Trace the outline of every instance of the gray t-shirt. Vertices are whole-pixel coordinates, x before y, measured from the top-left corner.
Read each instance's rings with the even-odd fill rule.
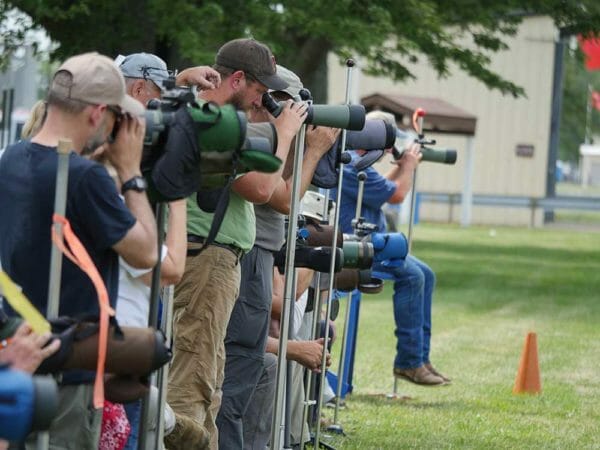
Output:
[[[264,205],[254,205],[256,220],[256,237],[254,245],[270,251],[279,251],[285,241],[285,226],[284,215],[276,211],[265,203]]]

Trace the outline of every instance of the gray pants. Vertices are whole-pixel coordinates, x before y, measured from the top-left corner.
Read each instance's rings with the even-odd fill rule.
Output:
[[[57,414],[50,428],[50,439],[49,450],[97,450],[100,436],[103,409],[93,409],[93,385],[85,384],[79,385],[60,386],[59,391],[59,405]],[[25,446],[27,450],[36,450],[37,434],[35,433],[28,437]]]
[[[243,425],[243,430],[244,450],[265,450],[270,440],[276,381],[277,358],[275,355],[267,353],[264,358],[264,368],[260,378],[247,409],[242,419]]]
[[[234,306],[228,326],[225,341],[225,349],[226,353],[222,402],[216,422],[219,433],[219,449],[224,450],[235,450],[244,448],[244,424],[242,419],[249,405],[264,368],[263,362],[269,325],[272,290],[273,256],[271,252],[256,246],[241,259],[241,279],[239,296]],[[263,409],[261,415],[265,414]],[[269,424],[271,419],[269,414]]]

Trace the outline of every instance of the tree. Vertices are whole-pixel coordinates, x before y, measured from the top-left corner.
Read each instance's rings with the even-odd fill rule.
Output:
[[[160,54],[174,67],[184,63],[205,64],[213,62],[215,50],[225,41],[239,36],[252,36],[269,44],[280,62],[297,72],[309,87],[313,87],[324,69],[327,54],[332,51],[343,58],[352,55],[361,55],[368,73],[389,76],[399,81],[411,77],[410,64],[425,57],[440,76],[447,76],[453,64],[483,82],[488,87],[513,96],[525,95],[523,89],[512,82],[501,77],[489,68],[491,53],[506,49],[505,37],[513,34],[525,14],[551,15],[558,27],[568,27],[572,32],[585,34],[600,30],[600,3],[596,0],[569,1],[563,0],[505,0],[501,2],[490,2],[483,0],[457,0],[451,3],[441,0],[339,0],[333,1],[311,0],[298,1],[236,0],[209,1],[205,0],[104,0],[100,2],[88,0],[13,0],[1,2],[0,15],[12,8],[19,8],[33,18],[33,26],[42,26],[60,46],[52,56],[60,58],[87,50],[95,50],[110,55],[143,50]]]
[[[589,87],[600,92],[600,71],[590,72],[584,68],[583,56],[579,48],[575,47],[566,51],[564,63],[565,68],[563,98],[563,106],[559,137],[559,156],[561,160],[579,163],[579,146],[584,142],[586,129],[587,111],[586,107],[590,101]],[[592,133],[600,134],[600,113],[592,107],[589,118]]]

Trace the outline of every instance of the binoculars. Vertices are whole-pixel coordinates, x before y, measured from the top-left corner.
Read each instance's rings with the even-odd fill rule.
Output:
[[[30,432],[47,430],[56,414],[58,407],[58,393],[56,383],[51,377],[35,376],[0,365],[0,439],[12,441],[23,441]]]
[[[326,105],[309,103],[305,123],[310,124],[350,130],[362,130],[365,124],[365,110],[363,105]],[[273,117],[277,117],[281,112],[285,102],[278,102],[268,93],[264,93],[262,99],[262,104]]]
[[[230,174],[234,165],[237,172],[253,170],[272,173],[278,169],[282,162],[274,155],[277,144],[276,129],[270,124],[248,124],[244,113],[238,111],[231,105],[219,106],[212,102],[197,104],[191,89],[174,86],[174,81],[165,80],[167,88],[160,99],[151,100],[146,107],[146,131],[141,165],[141,169],[149,184],[148,195],[152,201],[169,201],[187,197],[209,183],[223,184],[224,176]]]

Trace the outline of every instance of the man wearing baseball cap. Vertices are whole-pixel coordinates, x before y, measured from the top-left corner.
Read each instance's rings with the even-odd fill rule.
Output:
[[[128,93],[144,105],[150,100],[160,98],[162,92],[165,88],[164,82],[173,76],[176,86],[196,86],[202,90],[209,90],[218,87],[220,83],[220,74],[212,68],[207,66],[199,66],[188,68],[176,74],[167,68],[165,61],[152,53],[134,53],[126,56],[120,55],[114,60],[125,78]]]
[[[174,306],[174,337],[173,360],[169,375],[168,401],[176,414],[189,417],[205,427],[210,440],[210,449],[216,449],[218,445],[218,433],[215,421],[220,407],[225,359],[224,340],[229,319],[240,288],[240,258],[252,249],[256,230],[253,203],[264,203],[268,201],[281,176],[281,170],[272,174],[250,172],[239,177],[232,183],[228,206],[214,240],[207,242],[214,216],[209,205],[198,206],[198,200],[203,202],[207,195],[202,192],[187,199],[187,216],[188,257],[182,281],[176,286]],[[268,47],[254,39],[236,39],[223,45],[216,54],[214,69],[221,75],[221,84],[215,89],[200,92],[201,101],[211,101],[221,105],[231,103],[241,110],[247,111],[262,107],[262,95],[270,88],[283,88],[288,85],[277,76],[274,58]],[[285,162],[293,138],[305,119],[306,110],[304,106],[289,103],[274,123],[277,130],[278,146],[275,155]],[[164,439],[168,449],[187,448],[183,437],[175,430]]]
[[[245,413],[252,403],[271,406],[272,397],[263,403],[252,398],[264,371],[269,371],[270,357],[265,358],[265,349],[275,354],[278,349],[278,340],[268,337],[273,285],[273,252],[280,250],[285,240],[284,214],[289,214],[292,178],[289,172],[284,180],[282,171],[275,174],[276,184],[271,197],[267,203],[254,205],[256,220],[256,237],[254,245],[248,254],[241,260],[241,282],[239,296],[233,308],[225,340],[226,355],[222,402],[217,421],[219,432],[219,445],[220,449],[239,448],[264,448],[270,435],[271,410],[267,407],[261,416],[249,419]],[[337,135],[336,131],[325,127],[308,130],[306,137],[307,145],[303,160],[300,196],[307,189],[318,160],[332,145]],[[297,97],[303,86],[299,76],[282,66],[277,65],[276,77],[282,80],[287,86],[272,92],[278,101],[286,101]],[[316,353],[316,360],[320,362],[323,346],[315,342],[307,343],[293,342],[287,350],[289,359],[299,356],[305,359],[298,362],[304,363],[311,369],[316,369],[307,361]],[[250,121],[259,122],[274,120],[263,107],[253,109],[249,115]],[[256,173],[249,177],[261,175]]]
[[[51,245],[50,235],[56,186],[57,146],[60,139],[71,140],[73,151],[69,157],[66,217],[92,259],[105,283],[111,305],[115,307],[118,287],[118,254],[133,267],[151,268],[157,261],[156,224],[140,179],[140,164],[144,127],[138,118],[144,110],[141,104],[126,94],[124,78],[112,60],[97,53],[87,53],[67,59],[55,73],[47,97],[47,117],[38,133],[30,140],[25,140],[8,147],[0,163],[0,210],[4,213],[0,225],[0,256],[5,270],[40,311],[45,315],[47,306]],[[93,372],[64,372],[59,392],[59,411],[50,430],[50,447],[55,448],[97,448],[102,412],[91,408]],[[99,314],[98,301],[93,284],[85,273],[67,259],[63,257],[59,315],[78,317]],[[94,150],[105,145],[105,154],[113,165],[123,186],[121,192],[126,202],[120,199],[115,184],[103,166],[81,156]]]

